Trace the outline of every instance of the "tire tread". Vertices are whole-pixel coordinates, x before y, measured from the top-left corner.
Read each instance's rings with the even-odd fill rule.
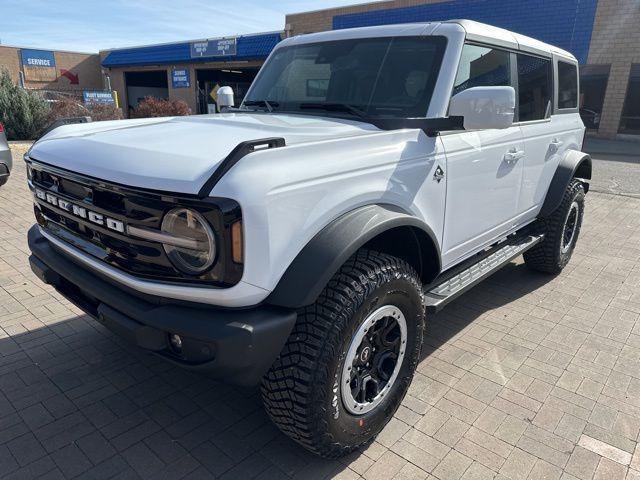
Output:
[[[315,303],[299,310],[296,324],[283,350],[263,379],[261,389],[264,406],[271,419],[284,433],[307,449],[321,456],[335,458],[350,452],[360,445],[341,445],[322,426],[322,412],[327,413],[327,392],[319,391],[312,393],[312,385],[326,384],[331,374],[329,370],[330,360],[340,354],[339,336],[334,334],[340,331],[354,314],[357,306],[361,305],[373,288],[391,278],[403,277],[410,280],[417,289],[421,289],[417,274],[411,266],[402,260],[384,253],[362,249],[349,259],[329,282]],[[425,323],[422,317],[419,324]]]

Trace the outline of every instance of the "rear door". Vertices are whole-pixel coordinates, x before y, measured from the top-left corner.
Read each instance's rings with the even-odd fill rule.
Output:
[[[517,213],[517,208],[523,171],[524,143],[519,125],[502,130],[487,130],[452,132],[442,134],[447,160],[446,176],[447,180],[445,223],[443,241],[443,264],[445,268],[460,261],[510,230]],[[454,95],[468,88],[479,86],[513,86],[512,56],[508,51],[486,46],[466,44],[463,49],[453,92]]]
[[[560,61],[556,58],[545,58],[518,52],[516,56],[518,79],[518,102],[517,115],[523,134],[526,154],[524,165],[522,188],[518,204],[518,210],[520,223],[527,223],[535,218],[543,202],[552,178],[562,157],[568,148],[580,148],[576,139],[581,137],[581,124],[578,112],[578,86],[577,65],[568,61]]]

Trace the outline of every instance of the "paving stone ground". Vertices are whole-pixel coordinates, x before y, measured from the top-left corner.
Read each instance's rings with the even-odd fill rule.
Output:
[[[8,184],[0,189],[0,477],[5,478],[173,478],[278,479],[283,478],[408,479],[640,479],[640,450],[637,445],[640,428],[640,199],[590,192],[584,224],[574,259],[558,278],[530,273],[520,260],[513,263],[430,319],[423,358],[409,393],[396,415],[370,447],[339,461],[321,460],[308,454],[273,428],[261,407],[257,390],[234,388],[176,368],[129,347],[31,275],[25,233],[33,222],[32,205],[20,156],[25,146],[15,145],[16,168]]]

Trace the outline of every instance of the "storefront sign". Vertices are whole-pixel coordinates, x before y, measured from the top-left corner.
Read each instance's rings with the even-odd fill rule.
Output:
[[[190,71],[187,69],[173,69],[171,74],[172,84],[172,88],[176,89],[177,88],[190,88]]]
[[[50,51],[46,51],[26,49],[21,49],[22,64],[26,66],[41,67],[55,67],[55,60],[54,53]]]
[[[223,39],[217,39],[191,43],[191,58],[208,57],[214,57],[235,56],[237,52],[237,38],[227,38]]]
[[[83,91],[83,100],[85,105],[104,104],[115,105],[115,101],[111,92],[95,91]]]
[[[24,74],[26,80],[37,82],[46,82],[55,81],[57,77],[55,58],[53,51],[47,51],[27,49],[21,49],[21,56]]]

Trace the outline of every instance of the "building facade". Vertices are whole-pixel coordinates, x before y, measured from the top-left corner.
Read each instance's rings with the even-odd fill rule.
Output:
[[[22,84],[25,88],[32,89],[77,93],[87,90],[101,90],[103,86],[102,76],[100,72],[100,58],[98,54],[63,51],[38,50],[0,45],[0,69],[6,69],[15,84]]]
[[[194,113],[208,113],[215,109],[217,88],[224,85],[232,86],[236,95],[236,102],[240,103],[264,61],[282,37],[281,31],[251,35],[209,39],[121,49],[100,52],[103,71],[113,89],[117,91],[120,105],[128,116],[143,98],[149,96],[160,98],[184,100]]]
[[[608,138],[631,135],[640,139],[640,0],[388,0],[286,15],[284,31],[102,51],[99,55],[24,49],[0,46],[0,66],[8,69],[15,82],[21,82],[27,88],[62,90],[98,90],[110,88],[117,92],[120,106],[126,117],[145,96],[185,100],[194,114],[215,111],[217,87],[230,85],[236,93],[236,104],[241,101],[266,58],[283,37],[327,30],[386,24],[435,21],[462,18],[472,19],[528,35],[572,52],[581,63],[581,115],[591,133]]]
[[[530,36],[570,51],[577,57],[581,65],[581,112],[586,125],[593,133],[606,138],[629,135],[640,135],[640,22],[640,0],[393,0],[287,15],[285,32],[288,36],[327,30],[386,24],[434,21],[461,18],[480,21]]]

